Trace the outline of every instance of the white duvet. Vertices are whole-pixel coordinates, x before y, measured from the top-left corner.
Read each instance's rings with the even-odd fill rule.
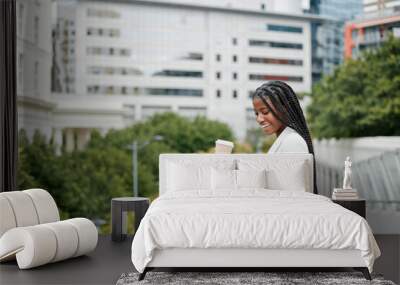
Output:
[[[154,249],[175,248],[276,248],[329,249],[359,249],[371,273],[374,261],[380,255],[380,251],[373,236],[370,228],[365,219],[354,213],[334,203],[324,196],[298,191],[283,191],[260,189],[239,190],[241,191],[209,193],[193,191],[175,192],[167,193],[153,201],[148,211],[140,224],[132,244],[132,261],[136,269],[141,273],[152,258]]]

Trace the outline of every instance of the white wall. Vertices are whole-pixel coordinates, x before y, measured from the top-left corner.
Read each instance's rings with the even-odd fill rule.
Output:
[[[40,130],[49,140],[52,132],[52,112],[54,105],[51,101],[50,83],[51,61],[52,50],[51,41],[51,26],[52,2],[45,0],[37,0],[33,1],[23,0],[16,0],[17,27],[17,91],[18,113],[18,128],[26,130],[30,139],[35,130]]]

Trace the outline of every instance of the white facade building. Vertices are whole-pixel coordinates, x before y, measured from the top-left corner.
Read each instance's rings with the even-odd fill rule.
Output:
[[[17,62],[17,93],[18,115],[18,128],[25,130],[30,140],[37,129],[48,138],[47,139],[51,138],[52,132],[53,112],[55,105],[51,99],[50,78],[52,54],[51,37],[51,18],[53,2],[46,0],[16,0],[17,48],[16,54]]]
[[[364,12],[364,14],[373,14],[376,16],[387,14],[386,12],[389,11],[393,12],[391,13],[400,11],[400,0],[363,0]]]
[[[100,129],[103,133],[112,128],[123,128],[158,112],[174,111],[187,116],[205,115],[209,118],[225,122],[232,128],[239,139],[244,139],[247,129],[256,126],[249,94],[264,82],[275,79],[285,81],[293,87],[296,92],[308,92],[311,88],[311,46],[310,23],[316,16],[303,15],[301,5],[289,5],[300,1],[246,1],[246,10],[242,1],[154,1],[122,0],[117,2],[87,1],[82,0],[71,2],[58,1],[58,17],[54,34],[57,71],[53,80],[54,99],[57,104],[55,123],[57,141],[61,141],[61,130],[68,130],[66,141],[69,149],[73,147],[73,137],[77,137],[79,149],[89,137],[89,129]],[[274,6],[285,11],[271,10]]]

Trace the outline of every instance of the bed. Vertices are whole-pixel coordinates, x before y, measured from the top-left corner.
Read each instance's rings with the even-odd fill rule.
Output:
[[[139,280],[143,279],[148,271],[155,268],[190,267],[232,267],[237,269],[260,267],[351,267],[362,271],[366,279],[370,279],[374,261],[381,254],[366,219],[334,203],[327,197],[313,194],[313,159],[311,154],[161,154],[159,162],[159,197],[154,200],[138,228],[132,243],[132,262],[140,274]]]

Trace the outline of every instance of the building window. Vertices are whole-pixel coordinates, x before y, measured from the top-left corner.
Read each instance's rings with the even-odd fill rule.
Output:
[[[220,62],[221,60],[221,55],[220,54],[216,54],[216,61]]]
[[[280,42],[276,42],[261,40],[249,40],[249,44],[250,46],[261,47],[283,48],[290,49],[303,49],[303,45],[299,43],[292,43]]]
[[[248,91],[248,96],[251,100],[253,97],[254,91]]]
[[[233,91],[232,95],[235,100],[238,96],[238,94],[237,90],[233,90]]]
[[[272,58],[256,57],[250,56],[249,59],[249,63],[253,63],[270,64],[289,65],[301,66],[303,65],[303,61],[301,60],[292,59]]]
[[[282,32],[297,33],[303,33],[303,28],[301,27],[290,26],[282,25],[267,24],[267,30],[270,31]]]
[[[261,4],[261,10],[265,10],[265,4]]]
[[[191,89],[157,88],[139,88],[131,86],[132,87],[122,86],[101,86],[91,85],[86,87],[89,94],[106,94],[110,95],[115,94],[129,94],[138,95],[139,93],[144,95],[167,96],[184,96],[203,97],[203,89]]]
[[[233,55],[232,60],[234,60],[232,61],[236,63],[238,59],[237,56],[238,55]]]
[[[233,45],[237,45],[237,38],[232,38],[232,43]]]
[[[203,76],[203,72],[199,71],[181,70],[161,70],[163,71],[156,72],[152,75],[154,76],[171,77],[181,77],[198,78],[202,78]]]
[[[221,72],[217,71],[219,72],[216,72],[216,77],[217,79],[221,79]]]
[[[113,94],[114,92],[114,86],[107,86],[106,89],[106,94]]]
[[[303,77],[299,76],[295,76],[277,75],[257,74],[249,74],[249,80],[268,81],[274,80],[278,80],[292,82],[303,82]]]
[[[119,52],[120,56],[129,56],[130,54],[130,50],[126,49],[122,49],[124,48],[120,49],[119,48]]]
[[[189,52],[188,54],[181,57],[179,57],[179,59],[188,60],[200,61],[203,60],[203,54],[194,52]]]
[[[235,71],[232,75],[234,80],[238,79],[237,78],[237,74]]]
[[[183,96],[202,97],[203,95],[203,90],[201,89],[184,89],[164,88],[145,88],[142,92],[146,95],[151,95],[172,96]]]
[[[219,98],[221,97],[221,91],[222,90],[218,89],[216,91],[216,97]]]

